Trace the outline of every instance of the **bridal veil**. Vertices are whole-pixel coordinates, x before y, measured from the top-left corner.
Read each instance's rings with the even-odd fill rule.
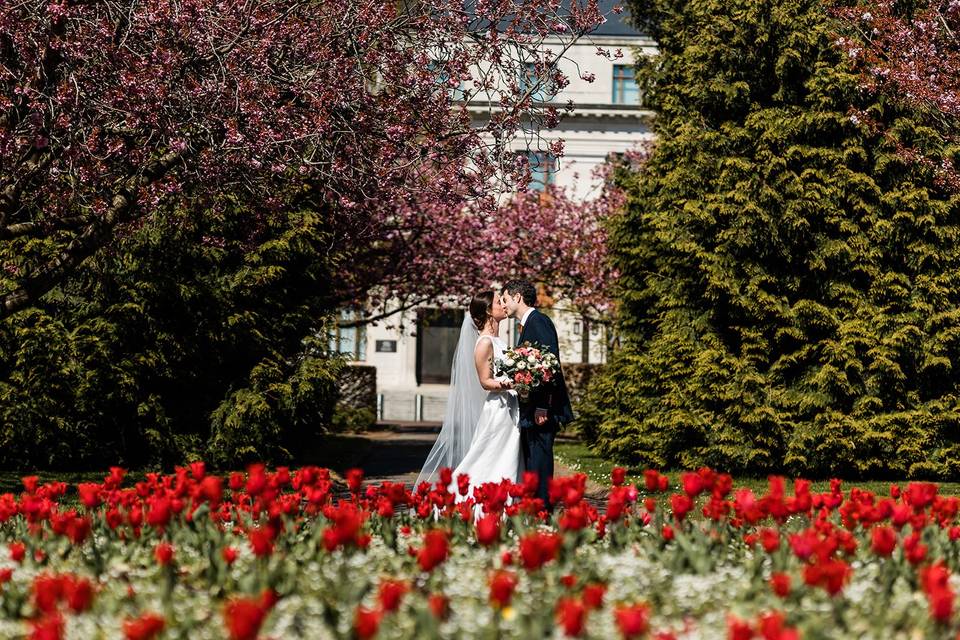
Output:
[[[464,318],[451,369],[451,382],[442,426],[439,434],[413,487],[419,486],[423,482],[437,482],[439,470],[444,467],[455,468],[462,461],[470,447],[487,393],[479,384],[474,354],[479,334],[470,316],[468,312]]]

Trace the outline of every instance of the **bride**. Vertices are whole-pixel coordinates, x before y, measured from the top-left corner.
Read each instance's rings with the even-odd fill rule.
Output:
[[[470,488],[466,496],[472,496],[474,488],[488,482],[499,482],[505,478],[517,483],[521,476],[520,461],[519,403],[507,377],[494,377],[494,361],[503,357],[507,345],[499,337],[499,323],[508,316],[499,296],[492,291],[484,291],[474,296],[463,324],[451,372],[451,385],[443,425],[435,443],[414,486],[418,487],[423,482],[435,482],[440,468],[454,468],[450,491],[456,494],[458,477],[463,473],[469,476]]]

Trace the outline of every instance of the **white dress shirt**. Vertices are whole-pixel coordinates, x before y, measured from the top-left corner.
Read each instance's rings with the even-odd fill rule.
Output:
[[[525,312],[523,316],[520,320],[520,325],[524,326],[525,327],[528,320],[530,316],[533,312],[535,309],[531,307]]]

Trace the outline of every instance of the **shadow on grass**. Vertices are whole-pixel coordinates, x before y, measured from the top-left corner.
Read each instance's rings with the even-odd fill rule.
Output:
[[[368,452],[370,445],[370,440],[360,435],[337,434],[324,436],[311,443],[305,443],[302,449],[293,453],[297,457],[288,466],[294,468],[309,465],[325,467],[341,474],[347,469],[358,464]],[[75,488],[78,483],[89,482],[101,483],[108,473],[108,469],[88,471],[46,470],[0,471],[0,493],[10,493],[19,494],[23,489],[21,478],[27,476],[38,476],[41,484],[53,481],[68,483],[68,498],[75,494]],[[130,470],[125,477],[123,486],[130,487],[135,483],[144,480],[149,472],[171,473],[172,468],[165,468]],[[225,475],[242,467],[231,469],[211,470]]]

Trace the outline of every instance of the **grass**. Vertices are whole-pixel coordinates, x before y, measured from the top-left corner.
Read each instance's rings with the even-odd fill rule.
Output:
[[[575,441],[558,441],[554,449],[557,462],[575,471],[585,473],[589,479],[603,486],[610,486],[610,472],[618,464],[599,455],[583,443]],[[897,484],[904,488],[910,480],[844,480],[843,486],[846,490],[853,486],[876,493],[879,497],[889,495],[890,484]],[[752,489],[758,495],[766,492],[768,485],[766,477],[754,478],[734,476],[734,486]],[[960,496],[960,482],[944,482],[939,484],[941,495]],[[632,469],[627,465],[618,465],[628,467],[627,482],[643,485],[642,469]],[[824,492],[829,490],[829,479],[813,480],[812,492]],[[662,471],[670,478],[672,488],[678,488],[680,471]],[[792,492],[792,486],[788,483],[788,493]]]

